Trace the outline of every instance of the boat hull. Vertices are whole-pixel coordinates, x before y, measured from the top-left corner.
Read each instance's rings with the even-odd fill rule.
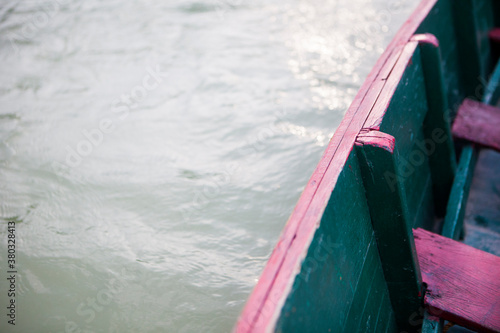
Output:
[[[450,122],[464,98],[481,94],[496,57],[495,50],[490,49],[488,31],[500,22],[499,4],[494,1],[450,0],[426,1],[421,3],[384,52],[362,86],[333,137],[293,211],[269,260],[235,327],[235,332],[351,332],[362,331],[379,332],[416,331],[422,326],[422,287],[417,266],[411,266],[415,261],[410,228],[432,229],[436,217],[444,214],[455,173],[456,159],[449,129]],[[391,259],[410,263],[405,272],[390,271]],[[396,245],[399,238],[406,233],[408,237],[403,245]],[[385,163],[379,174],[373,165]],[[391,202],[393,194],[395,203],[403,203],[399,208]]]

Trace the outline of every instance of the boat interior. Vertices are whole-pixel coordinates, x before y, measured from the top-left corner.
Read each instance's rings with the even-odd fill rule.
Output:
[[[500,332],[500,169],[500,1],[443,0],[422,2],[385,51],[366,80],[334,135],[291,216],[270,259],[235,328],[237,332],[273,331],[278,332],[403,332],[442,332],[445,324],[483,332]]]

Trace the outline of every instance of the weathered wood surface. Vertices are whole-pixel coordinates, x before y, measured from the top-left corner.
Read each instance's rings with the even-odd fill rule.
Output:
[[[445,217],[441,234],[446,237],[453,239],[457,239],[463,229],[463,224],[467,201],[477,158],[477,152],[472,145],[468,145],[463,148],[460,159],[456,175],[448,201],[447,212]]]
[[[394,68],[408,42],[415,33],[433,33],[441,42],[444,82],[448,90],[448,104],[452,107],[470,93],[462,87],[462,74],[461,60],[468,57],[459,55],[469,47],[456,39],[455,29],[462,25],[461,19],[455,20],[450,9],[451,0],[423,0],[401,28],[380,58],[363,84],[336,131],[287,223],[269,260],[235,327],[236,332],[280,331],[286,327],[291,327],[302,319],[316,323],[328,321],[332,316],[346,315],[350,325],[336,326],[336,331],[356,331],[355,323],[369,331],[373,331],[373,319],[376,315],[377,330],[395,332],[394,317],[392,306],[385,312],[383,305],[388,303],[388,297],[378,283],[371,285],[366,282],[370,266],[361,270],[351,270],[348,289],[355,292],[346,294],[347,298],[342,298],[344,289],[327,289],[337,294],[329,300],[338,302],[325,307],[329,311],[318,311],[313,307],[320,304],[325,294],[321,284],[315,285],[324,271],[336,269],[351,257],[338,257],[331,255],[332,259],[321,263],[320,268],[308,273],[309,281],[301,280],[308,269],[309,259],[314,259],[316,246],[327,239],[327,225],[337,225],[344,220],[343,231],[335,230],[331,235],[354,239],[362,233],[347,226],[350,222],[357,225],[358,221],[351,221],[346,213],[361,211],[358,204],[346,205],[345,193],[353,186],[341,180],[351,177],[347,170],[358,168],[356,162],[348,163],[356,158],[353,146],[357,136],[378,101],[388,100],[388,90],[384,90],[389,76],[394,72],[404,70],[407,64]],[[368,242],[360,242],[358,252],[362,258],[363,249],[369,249]],[[378,266],[379,256],[368,256],[370,265]],[[383,299],[376,311],[370,299]],[[359,319],[354,309],[364,309]],[[308,319],[297,314],[308,313]],[[350,200],[360,200],[353,195]],[[289,316],[287,320],[283,319],[285,315]],[[414,220],[424,220],[419,217]]]
[[[396,318],[399,330],[410,331],[414,328],[409,319],[413,313],[417,312],[421,304],[421,280],[412,232],[413,219],[409,216],[407,200],[403,182],[396,181],[396,185],[388,182],[385,176],[387,172],[396,175],[398,159],[395,138],[383,132],[374,130],[360,133],[356,141],[356,150],[359,155],[361,172],[366,190],[366,194],[373,227],[376,237],[385,278],[390,294],[392,306],[397,309]]]
[[[443,330],[443,323],[444,325],[442,318],[437,317],[431,315],[426,311],[424,315],[424,321],[422,327],[422,333],[441,333]]]
[[[470,99],[465,99],[460,107],[456,118],[452,128],[452,132],[455,137],[468,140],[475,143],[492,148],[500,152],[500,108],[493,107]]]
[[[457,25],[455,30],[457,38],[460,42],[459,47],[455,52],[459,55],[462,75],[461,89],[465,88],[465,96],[475,96],[479,98],[478,93],[478,87],[484,86],[484,83],[487,78],[490,71],[491,57],[490,44],[488,33],[494,25],[494,13],[492,12],[491,1],[463,0],[454,0],[450,2]]]
[[[407,198],[408,220],[411,227],[422,227],[429,228],[433,221],[432,198],[432,174],[429,165],[429,156],[436,153],[436,144],[434,139],[424,137],[423,126],[424,120],[428,112],[424,75],[420,56],[419,41],[410,41],[406,46],[389,76],[380,96],[371,111],[369,116],[364,125],[362,131],[377,130],[389,134],[395,138],[398,144],[398,156],[395,161],[396,165],[394,172],[385,172],[384,176],[388,184],[393,188],[399,182],[404,184],[403,189]],[[432,140],[432,148],[426,143]],[[440,135],[444,136],[444,132]]]
[[[276,332],[356,332],[360,331],[385,332],[387,328],[395,326],[394,314],[390,301],[366,201],[357,199],[365,193],[355,150],[350,155],[338,179],[328,204],[321,218],[321,222],[302,262],[298,276],[293,282],[290,293],[281,310],[276,326]],[[254,331],[260,332],[265,331],[260,327]]]
[[[465,327],[482,332],[500,332],[500,257],[476,249],[464,244],[422,229],[417,229],[413,231],[423,281],[427,286],[424,301],[431,314]]]
[[[478,155],[478,159],[474,176],[474,180],[471,186],[469,198],[467,205],[466,217],[464,222],[467,232],[464,241],[467,244],[484,251],[500,256],[500,209],[500,173],[500,153],[490,149],[481,149]],[[498,62],[494,71],[488,83],[483,99],[483,103],[493,105],[497,104],[500,96],[500,62]]]
[[[483,103],[495,106],[500,106],[500,61],[498,61],[494,70],[486,87],[485,92],[483,98]],[[500,49],[500,43],[499,46]]]
[[[490,149],[481,149],[479,153],[476,169],[467,204],[467,209],[464,222],[466,233],[464,243],[486,252],[500,256],[500,169],[500,153]]]
[[[454,178],[456,169],[456,157],[451,132],[448,98],[448,90],[444,78],[442,58],[439,45],[439,42],[435,36],[431,34],[422,34],[413,36],[412,41],[418,41],[421,52],[421,59],[424,77],[428,109],[424,120],[423,131],[425,139],[423,145],[429,158],[429,163],[432,179],[433,196],[436,215],[443,217],[446,213],[447,199],[450,193]]]
[[[259,280],[239,318],[235,328],[235,332],[260,332],[273,329],[291,289],[294,281],[300,272],[302,262],[307,254],[310,245],[319,226],[322,214],[325,210],[338,178],[352,150],[356,138],[386,83],[388,77],[407,42],[434,8],[436,18],[439,13],[438,22],[451,29],[450,24],[446,24],[438,8],[435,7],[437,0],[424,0],[419,4],[414,13],[404,24],[379,59],[357,94],[331,140],[301,196],[281,235],[279,240]],[[456,85],[456,80],[450,79],[449,81]],[[392,322],[388,321],[388,327],[392,327]],[[452,17],[448,14],[449,22]]]
[[[426,145],[430,148],[434,147],[435,151],[426,150],[429,154],[429,164],[431,172],[435,215],[442,216],[446,215],[448,201],[454,180],[457,167],[454,146],[451,133],[451,127],[449,121],[448,89],[444,82],[443,65],[438,39],[434,35],[428,34],[422,34],[413,36],[412,41],[418,41],[421,52],[421,56],[425,83],[428,107],[428,111],[425,118],[423,128]],[[441,333],[443,328],[443,320],[437,317],[431,316],[425,310],[422,328],[422,333]],[[444,140],[436,140],[439,133],[441,133]]]

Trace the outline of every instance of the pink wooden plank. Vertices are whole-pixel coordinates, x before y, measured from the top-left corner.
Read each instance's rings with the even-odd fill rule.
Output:
[[[287,294],[290,289],[295,277],[300,272],[300,265],[307,252],[331,193],[344,164],[352,149],[355,140],[385,84],[385,79],[393,68],[405,45],[438,0],[423,0],[398,32],[385,51],[381,56],[363,84],[331,140],[326,150],[303,192],[283,231],[277,244],[257,284],[249,298],[239,318],[234,331],[239,332],[259,332],[271,330],[277,319]]]
[[[460,107],[456,118],[452,128],[452,132],[455,137],[468,140],[494,149],[500,152],[500,108],[495,107],[488,105],[466,98]]]
[[[415,243],[423,281],[427,286],[424,301],[431,314],[468,328],[482,332],[500,332],[500,257],[479,250],[459,242],[422,229],[414,230]]]

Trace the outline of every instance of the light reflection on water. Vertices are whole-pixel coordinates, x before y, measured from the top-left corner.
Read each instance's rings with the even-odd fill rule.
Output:
[[[238,0],[197,2],[181,0],[164,3],[149,1],[122,2],[110,1],[49,0],[42,2],[4,2],[0,8],[0,104],[0,176],[1,220],[17,220],[18,318],[15,328],[0,320],[1,332],[64,332],[78,329],[91,332],[169,332],[230,331],[304,186],[349,103],[385,45],[415,5],[409,1],[270,1],[245,2]],[[1,282],[0,301],[6,302],[7,283]],[[0,258],[5,262],[6,244],[2,241]],[[1,228],[1,237],[6,238],[6,227]]]

